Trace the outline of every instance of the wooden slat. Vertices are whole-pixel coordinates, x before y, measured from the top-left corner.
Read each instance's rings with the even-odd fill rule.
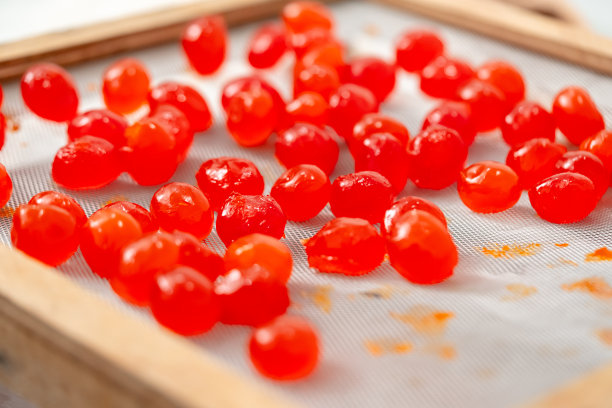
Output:
[[[136,408],[142,407],[153,408],[242,408],[246,407],[291,408],[297,405],[237,375],[221,363],[185,340],[153,325],[149,325],[123,313],[79,287],[58,271],[0,245],[0,382],[41,407]]]
[[[547,55],[555,57],[607,74],[612,74],[612,39],[591,32],[581,27],[565,23],[506,3],[484,0],[376,0],[453,25],[467,29]]]

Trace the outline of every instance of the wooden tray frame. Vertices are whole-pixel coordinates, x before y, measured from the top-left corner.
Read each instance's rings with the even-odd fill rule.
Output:
[[[268,387],[259,385],[236,374],[224,364],[189,342],[161,328],[146,324],[117,310],[56,271],[16,251],[0,245],[0,382],[41,407],[146,408],[242,408],[246,407],[295,408],[300,406]],[[44,60],[66,65],[118,52],[177,39],[186,22],[199,15],[223,14],[231,26],[277,14],[286,0],[226,0],[191,4],[139,15],[115,21],[0,45],[0,79],[16,78],[33,62]],[[583,28],[532,13],[507,4],[480,0],[380,0],[404,9],[487,35],[608,74],[612,74],[612,40],[597,35]],[[612,406],[612,363],[525,407],[534,408],[591,408]]]

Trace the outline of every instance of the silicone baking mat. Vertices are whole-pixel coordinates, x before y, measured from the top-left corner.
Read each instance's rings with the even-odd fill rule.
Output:
[[[460,261],[453,277],[445,283],[429,287],[413,285],[403,279],[386,263],[367,276],[354,278],[322,274],[308,268],[302,243],[333,217],[328,208],[308,223],[288,223],[285,240],[295,255],[295,270],[289,285],[293,301],[290,312],[308,317],[320,330],[324,351],[318,371],[306,381],[270,385],[310,407],[509,407],[524,402],[612,360],[612,262],[596,250],[612,246],[612,194],[609,190],[595,211],[585,221],[572,225],[552,225],[537,218],[525,194],[514,208],[497,215],[472,214],[459,200],[454,185],[442,191],[420,190],[409,184],[399,196],[418,195],[436,202],[448,216],[449,228],[459,249]],[[607,120],[612,120],[612,82],[608,77],[373,3],[347,2],[332,5],[339,37],[348,43],[350,55],[373,54],[392,58],[394,40],[402,30],[419,27],[435,27],[446,40],[449,52],[476,65],[493,58],[504,58],[516,64],[526,76],[528,97],[549,107],[556,91],[572,83],[588,88]],[[197,135],[188,159],[181,165],[172,180],[195,184],[195,174],[203,160],[223,155],[249,158],[259,166],[268,189],[283,170],[273,157],[273,136],[264,147],[239,148],[226,133],[219,101],[220,88],[227,80],[252,71],[245,62],[245,46],[256,24],[232,30],[230,55],[222,71],[213,78],[201,78],[189,71],[177,43],[129,53],[148,65],[155,82],[173,79],[189,83],[203,92],[214,112],[216,123],[210,131]],[[6,83],[5,111],[18,129],[8,133],[6,146],[0,153],[0,161],[7,167],[15,185],[13,197],[0,220],[0,240],[9,245],[10,211],[37,192],[57,188],[50,178],[50,164],[56,150],[66,142],[65,127],[40,120],[25,110],[18,93],[18,83]],[[265,382],[250,367],[245,350],[249,328],[218,325],[212,332],[193,341],[256,381]],[[403,120],[413,135],[419,131],[423,116],[436,102],[420,95],[415,77],[400,72],[398,86],[381,111]],[[138,187],[125,175],[103,190],[73,194],[89,214],[110,201],[125,199],[147,206],[156,187]],[[113,294],[106,282],[91,274],[79,252],[60,271],[126,313],[136,315],[143,324],[154,324],[148,313],[123,303]],[[79,87],[83,110],[102,106],[100,86],[102,71],[115,57],[69,68]],[[471,148],[468,163],[486,159],[503,161],[508,150],[497,131],[479,136]],[[288,97],[292,62],[287,58],[275,70],[263,72]],[[353,161],[344,145],[333,177],[353,172]],[[206,242],[217,251],[225,250],[214,231]]]

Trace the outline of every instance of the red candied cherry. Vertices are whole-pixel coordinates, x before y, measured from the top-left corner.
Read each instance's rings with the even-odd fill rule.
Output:
[[[297,123],[308,123],[320,127],[324,127],[328,120],[328,112],[329,106],[326,100],[318,93],[306,91],[300,94],[293,100],[287,103],[285,108],[287,125],[292,126]]]
[[[585,139],[594,135],[605,128],[604,120],[594,101],[585,89],[575,86],[571,86],[561,90],[555,97],[552,112],[558,128],[567,138],[573,144],[578,145]]]
[[[193,21],[185,29],[182,34],[181,41],[183,50],[192,68],[201,75],[208,75],[212,74],[218,70],[222,64],[225,58],[227,46],[227,29],[223,17],[219,16],[206,16]]]
[[[507,144],[511,147],[529,140],[539,138],[546,138],[553,142],[555,141],[556,125],[552,114],[536,102],[526,101],[521,101],[515,106],[511,112],[507,114],[501,126],[502,135]]]
[[[173,232],[174,239],[179,249],[179,257],[177,262],[182,265],[188,266],[192,268],[213,281],[219,276],[225,273],[223,258],[218,254],[210,249],[208,246],[191,234],[177,230]]]
[[[311,238],[306,242],[305,247],[310,267],[326,273],[338,273],[346,275],[355,276],[367,274],[379,266],[383,261],[386,252],[384,240],[375,228],[366,219],[341,217],[329,222]]]
[[[126,131],[126,145],[122,150],[126,170],[139,185],[156,185],[166,182],[174,173],[178,164],[178,155],[176,151],[176,140],[166,129],[153,118],[143,118],[130,126]]]
[[[4,145],[5,141],[6,125],[6,120],[5,115],[0,112],[0,151]]]
[[[317,65],[326,66],[336,71],[342,79],[342,74],[346,68],[346,65],[344,57],[344,50],[343,45],[336,41],[326,43],[311,47],[296,64],[296,70],[299,70],[300,66],[307,67],[313,65]]]
[[[256,264],[261,266],[271,273],[271,277],[282,283],[287,283],[292,274],[293,262],[291,253],[286,245],[277,239],[263,234],[256,233],[241,237],[235,241],[228,247],[224,257],[225,269],[230,272],[233,268],[242,270]]]
[[[305,123],[298,123],[292,127],[278,134],[275,144],[275,156],[282,165],[288,168],[294,167],[300,164],[311,164],[317,166],[328,175],[332,173],[338,160],[339,154],[339,149],[338,144],[327,130]]]
[[[81,235],[81,251],[85,260],[93,272],[104,278],[110,278],[116,274],[119,263],[120,251],[125,245],[138,238],[142,235],[142,230],[139,223],[132,216],[125,212],[115,209],[104,208],[97,211],[89,217],[82,230]]]
[[[401,275],[409,281],[418,284],[434,284],[442,282],[451,276],[458,261],[458,254],[457,249],[450,234],[445,226],[437,217],[426,211],[415,209],[398,216],[386,235],[386,243],[391,265]]]
[[[295,33],[293,32],[287,33],[287,40],[292,51],[294,52],[297,59],[301,59],[309,50],[320,45],[335,41],[336,41],[331,31],[323,28],[312,28],[300,33]]]
[[[504,211],[514,206],[519,199],[522,191],[519,185],[519,177],[513,169],[506,165],[498,162],[490,161],[483,161],[469,166],[461,172],[457,184],[457,188],[460,198],[465,205],[473,211],[479,213],[495,213]]]
[[[333,182],[330,200],[331,211],[337,217],[353,217],[362,218],[374,224],[382,221],[385,211],[391,206],[394,197],[393,188],[389,181],[378,172],[370,171],[363,171],[337,177]]]
[[[505,61],[494,60],[485,63],[476,69],[476,77],[480,80],[491,84],[501,91],[504,95],[509,106],[513,106],[524,99],[525,95],[525,83],[522,75],[516,67]]]
[[[128,127],[128,123],[126,119],[120,115],[108,110],[102,109],[97,110],[90,110],[73,118],[69,123],[67,131],[69,142],[85,136],[93,136],[107,140],[117,148],[119,148],[125,145],[125,131]]]
[[[68,260],[77,250],[79,243],[79,230],[73,215],[61,207],[47,204],[25,204],[18,207],[13,215],[11,231],[11,241],[14,247],[36,259],[51,266],[57,266]]]
[[[196,175],[196,179],[199,187],[208,199],[213,209],[217,211],[221,208],[230,195],[234,193],[238,193],[248,195],[258,195],[263,193],[264,189],[264,179],[254,163],[246,159],[230,157],[219,157],[205,161],[200,167]]]
[[[206,333],[218,322],[220,313],[219,301],[214,292],[214,287],[210,280],[190,267],[178,265],[171,269],[160,273],[155,278],[152,289],[150,304],[152,314],[158,323],[176,333],[185,336],[194,336]]]
[[[39,205],[37,204],[54,205],[68,211],[75,219],[76,225],[79,229],[84,225],[87,220],[87,217],[81,206],[70,196],[56,191],[46,191],[35,194],[29,201],[28,204]]]
[[[287,45],[285,37],[285,31],[283,27],[277,24],[267,24],[262,26],[254,33],[248,46],[248,51],[247,58],[249,62],[254,68],[263,69],[272,67],[280,60],[287,50]]]
[[[187,118],[191,126],[192,132],[201,132],[206,130],[212,126],[212,116],[207,103],[203,96],[195,89],[187,85],[171,81],[167,81],[155,86],[151,88],[147,95],[147,100],[152,112],[156,112],[161,105],[169,105],[173,106],[182,112]]]
[[[474,77],[474,73],[470,65],[461,60],[443,56],[439,56],[423,68],[420,74],[420,88],[425,94],[435,98],[448,99],[457,99],[458,90],[467,82]]]
[[[177,230],[187,232],[193,235],[199,239],[203,239],[209,235],[212,229],[214,217],[214,213],[206,196],[197,188],[189,184],[177,182],[173,182],[162,187],[156,191],[152,198],[150,206],[150,210],[153,217],[161,228],[167,231],[172,231]]]
[[[254,233],[260,233],[274,237],[279,239],[284,236],[284,231],[286,223],[286,218],[281,208],[273,197],[260,195],[244,195],[236,193],[229,197],[219,212],[216,222],[216,230],[220,238],[227,247],[238,238]]]
[[[422,125],[421,129],[425,130],[433,125],[440,125],[455,130],[462,138],[467,146],[470,146],[474,141],[477,132],[473,123],[470,106],[463,102],[447,101],[443,101],[430,111],[426,116]]]
[[[404,146],[408,145],[410,135],[405,125],[393,118],[380,113],[370,113],[363,116],[355,125],[353,129],[352,138],[347,139],[352,153],[355,146],[360,146],[366,138],[376,133],[387,133],[393,136]]]
[[[23,74],[21,81],[21,93],[25,104],[32,112],[41,118],[57,122],[65,122],[70,120],[76,116],[79,103],[79,97],[73,79],[64,69],[57,65],[48,63],[42,63],[31,67]]]
[[[475,79],[468,82],[458,89],[458,98],[470,106],[471,118],[473,124],[477,132],[485,132],[495,129],[501,125],[508,110],[508,104],[503,93],[498,89],[489,83]]]
[[[294,74],[293,87],[293,93],[296,97],[305,92],[312,92],[320,94],[324,99],[328,100],[333,93],[340,87],[340,80],[335,69],[324,65],[318,65],[316,64],[304,67],[303,68],[299,63]]]
[[[408,153],[403,145],[395,137],[388,133],[375,133],[363,140],[362,145],[354,150],[355,166],[355,172],[368,171],[374,171],[383,175],[391,184],[395,193],[398,193],[403,190],[407,182],[410,170]]]
[[[308,164],[302,164],[291,168],[281,175],[274,184],[271,190],[270,194],[278,203],[282,209],[288,220],[297,221],[305,221],[314,217],[319,214],[329,201],[331,190],[331,184],[327,175],[321,169],[316,166]]]
[[[328,8],[322,4],[316,2],[306,1],[294,1],[285,5],[281,13],[281,17],[288,31],[298,33],[304,32],[312,29],[319,28],[329,30],[333,29],[333,18]]]
[[[596,192],[593,182],[587,177],[582,174],[567,172],[553,175],[541,181],[529,190],[529,199],[533,208],[540,217],[548,222],[561,224],[578,222],[587,217],[595,208],[599,198]]]
[[[146,101],[146,97],[149,90],[150,80],[149,73],[143,64],[138,60],[131,58],[126,58],[121,60],[117,61],[107,68],[103,76],[103,82],[102,91],[105,104],[111,111],[122,114],[130,113],[141,107]]]
[[[603,163],[597,156],[592,153],[584,151],[571,151],[563,154],[558,160],[555,165],[555,173],[571,172],[581,174],[587,177],[593,182],[598,199],[602,197],[608,188],[610,181],[610,173],[605,167]]]
[[[13,184],[11,179],[4,165],[0,164],[0,208],[5,206],[8,202],[12,194],[13,188]]]
[[[0,107],[2,106],[4,94],[3,95],[3,90],[1,84],[0,87]]]
[[[395,87],[396,79],[396,69],[394,65],[390,64],[379,58],[375,57],[362,57],[351,61],[348,69],[347,82],[359,85],[371,91],[374,95],[379,103],[381,103],[386,100]]]
[[[467,158],[467,146],[461,136],[454,130],[437,125],[432,125],[412,139],[408,149],[411,163],[410,178],[418,187],[439,190],[452,185],[458,178]]]
[[[612,131],[603,130],[595,135],[583,141],[580,146],[580,150],[589,151],[599,157],[608,171],[612,173]]]
[[[318,364],[320,352],[318,336],[311,324],[302,318],[284,315],[277,318],[268,323],[253,330],[249,342],[249,354],[252,364],[260,374],[268,378],[279,381],[296,380],[306,377],[312,373]]]
[[[545,178],[553,174],[556,163],[568,149],[564,146],[553,142],[545,138],[538,138],[526,141],[511,148],[506,158],[506,164],[516,172],[519,178],[519,184],[522,189],[529,189],[535,184]]]
[[[286,285],[264,267],[258,264],[254,264],[250,266],[230,270],[226,275],[219,278],[215,283],[215,292],[219,299],[221,307],[221,322],[227,324],[240,325],[259,326],[285,313],[290,303],[289,295]]]
[[[189,121],[182,111],[171,105],[159,105],[154,112],[153,110],[149,115],[155,122],[164,128],[168,134],[174,137],[175,141],[175,150],[177,155],[177,159],[179,163],[185,160],[194,139],[194,134]]]
[[[429,213],[437,218],[446,228],[447,226],[447,222],[444,214],[437,205],[426,199],[414,196],[407,196],[393,203],[393,204],[385,213],[384,220],[380,228],[385,236],[391,229],[399,217],[410,211],[418,209]]]
[[[396,64],[403,69],[409,72],[419,72],[426,66],[436,58],[444,53],[444,44],[440,37],[435,33],[427,30],[412,30],[401,35],[395,46],[396,56]]]
[[[239,145],[247,147],[255,146],[263,144],[268,138],[277,126],[278,114],[275,107],[274,101],[270,93],[261,87],[254,86],[248,91],[243,91],[239,92],[230,99],[226,111],[227,116],[226,125],[230,134]]]
[[[365,88],[354,84],[345,84],[340,86],[336,92],[332,94],[329,100],[330,109],[329,112],[329,124],[341,137],[349,139],[352,135],[355,124],[361,120],[366,114],[378,111],[378,103],[372,92]]]
[[[69,143],[58,150],[52,163],[52,178],[59,185],[66,188],[76,190],[95,189],[100,188],[116,180],[122,171],[122,165],[118,151],[113,144],[104,139],[91,136],[84,136]]]
[[[146,234],[122,247],[118,257],[117,272],[111,276],[110,283],[116,294],[129,303],[140,306],[150,305],[152,292],[155,282],[155,277],[160,273],[170,270],[176,266],[179,258],[179,248],[173,234],[161,231]]]
[[[153,232],[157,231],[159,227],[156,220],[152,216],[150,212],[143,207],[137,204],[131,202],[125,201],[118,201],[109,204],[101,208],[107,208],[114,209],[125,212],[133,217],[139,224],[143,233]]]

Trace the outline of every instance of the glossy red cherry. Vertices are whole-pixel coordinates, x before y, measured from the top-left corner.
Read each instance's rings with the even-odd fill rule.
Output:
[[[0,208],[5,206],[8,202],[12,194],[13,187],[13,183],[4,165],[0,164]]]
[[[467,157],[467,147],[461,136],[454,130],[437,125],[432,125],[412,139],[408,149],[411,163],[410,178],[418,187],[438,190],[452,185],[458,178],[460,172],[463,168]]]
[[[323,28],[316,28],[316,27],[300,33],[290,32],[287,33],[287,40],[291,49],[295,54],[296,58],[300,59],[311,49],[327,43],[336,41],[331,31]]]
[[[310,375],[316,367],[319,361],[320,349],[317,333],[310,323],[301,318],[286,315],[277,318],[261,327],[254,329],[249,341],[249,350],[250,360],[259,373],[268,378],[281,381],[290,380],[296,380]]]
[[[439,56],[433,60],[426,66],[422,70],[420,74],[420,89],[427,95],[435,98],[448,99],[457,99],[458,89],[474,77],[474,73],[471,67],[465,62],[461,60],[443,56]]]
[[[155,86],[151,88],[147,95],[147,100],[152,112],[156,112],[161,105],[169,105],[173,106],[182,112],[187,118],[191,126],[192,132],[201,132],[206,130],[212,126],[212,116],[207,103],[203,96],[195,89],[187,85],[171,81],[167,81]]]
[[[304,67],[298,63],[294,76],[293,89],[293,93],[296,97],[305,92],[312,92],[320,94],[325,100],[329,99],[331,95],[335,93],[340,86],[340,80],[337,71],[333,68],[328,66],[315,64]]]
[[[230,270],[226,275],[219,278],[215,283],[215,292],[221,302],[221,322],[226,324],[259,326],[285,313],[290,303],[287,287],[270,272],[261,265],[255,264],[248,267]]]
[[[220,255],[213,251],[205,244],[194,236],[188,233],[176,230],[173,233],[175,243],[178,245],[179,253],[178,263],[192,268],[208,278],[212,282],[219,276],[225,273],[223,258]]]
[[[412,30],[402,34],[396,43],[395,47],[396,55],[396,64],[403,69],[409,72],[416,72],[420,71],[437,57],[443,54],[445,49],[444,44],[440,37],[436,33],[426,30]]]
[[[545,138],[538,138],[526,141],[511,148],[506,158],[506,164],[514,170],[519,177],[519,183],[522,189],[529,189],[534,185],[545,178],[553,174],[556,163],[568,149],[564,146],[553,142]]]
[[[585,139],[594,135],[605,128],[604,120],[594,101],[586,90],[582,88],[574,86],[570,86],[560,91],[555,97],[552,112],[558,128],[567,138],[572,143],[578,145]]]
[[[301,164],[311,164],[317,166],[328,175],[332,173],[338,160],[339,154],[339,149],[338,144],[327,130],[309,124],[299,123],[292,127],[278,134],[275,144],[275,156],[280,163],[287,168],[291,168]]]
[[[155,319],[163,326],[178,334],[185,336],[201,335],[209,331],[219,320],[220,308],[218,299],[214,292],[213,285],[210,280],[195,270],[185,266],[179,265],[156,276],[152,288],[150,303],[151,311]]]
[[[513,106],[524,99],[525,95],[525,85],[523,77],[519,70],[511,64],[505,61],[495,60],[485,63],[476,69],[476,77],[480,80],[489,83],[494,86],[503,93],[508,105]]]
[[[28,204],[32,204],[36,205],[41,204],[50,205],[54,205],[67,211],[75,218],[76,226],[79,230],[84,225],[87,220],[87,217],[81,206],[71,196],[55,191],[44,191],[35,195],[29,200]]]
[[[230,272],[233,268],[242,270],[256,264],[261,266],[267,270],[272,275],[271,277],[282,283],[287,283],[292,274],[293,262],[291,253],[289,249],[284,243],[277,239],[264,234],[254,233],[240,238],[235,241],[228,247],[224,257],[225,269]]]
[[[378,111],[378,103],[374,95],[367,89],[357,85],[351,84],[346,84],[339,87],[337,91],[330,96],[329,103],[330,107],[329,114],[329,124],[342,138],[350,138],[353,133],[353,129],[356,123],[360,121],[366,114]]]
[[[355,169],[356,172],[367,171],[374,171],[379,173],[385,177],[392,185],[394,193],[398,193],[403,190],[407,182],[410,171],[409,156],[407,150],[395,137],[388,133],[375,133],[363,140],[362,145],[358,148],[354,147]]]
[[[219,210],[232,193],[238,193],[248,195],[259,195],[263,193],[264,189],[264,181],[262,176],[255,164],[249,160],[240,158],[228,157],[219,157],[205,161],[200,167],[196,175],[198,186],[208,199],[212,207],[215,211]]]
[[[83,227],[81,235],[81,251],[85,260],[93,272],[104,278],[111,278],[116,274],[119,263],[120,252],[123,247],[130,242],[139,238],[142,234],[142,230],[139,223],[132,216],[125,212],[115,209],[103,208],[92,214]]]
[[[322,272],[343,274],[353,276],[364,275],[378,267],[383,261],[386,252],[384,239],[379,234],[377,230],[366,220],[359,218],[340,217],[329,222],[311,238],[305,244],[309,266]]]
[[[495,213],[504,211],[514,206],[519,199],[522,191],[519,185],[519,178],[513,169],[504,164],[492,161],[483,161],[469,166],[461,172],[457,184],[457,188],[460,198],[465,205],[473,211],[479,213]]]
[[[316,166],[307,164],[302,164],[291,168],[281,175],[273,185],[270,194],[278,203],[289,221],[305,221],[314,217],[319,214],[329,201],[331,190],[331,184],[328,177],[321,169]]]
[[[55,183],[66,188],[75,190],[98,189],[116,180],[122,171],[122,165],[119,154],[114,145],[106,140],[91,136],[85,136],[68,143],[57,151],[52,166],[52,176]]]
[[[286,218],[277,202],[271,196],[255,195],[244,195],[236,193],[227,199],[219,213],[216,222],[216,230],[219,237],[224,243],[227,246],[240,237],[254,233],[260,233],[274,237],[279,239],[284,236],[284,231],[286,223]]]
[[[396,119],[380,113],[370,113],[363,116],[355,125],[353,129],[352,138],[348,139],[349,147],[354,154],[354,148],[360,146],[366,138],[376,133],[388,133],[395,137],[404,147],[408,145],[410,135],[406,126]]]
[[[581,143],[580,148],[582,150],[588,151],[596,155],[601,160],[608,171],[612,173],[612,132],[607,130],[603,130],[595,135],[585,140]]]
[[[312,92],[303,92],[287,104],[285,109],[287,125],[292,126],[298,123],[308,123],[318,127],[324,127],[328,120],[328,114],[329,106],[326,100],[320,94]]]
[[[104,139],[111,142],[117,149],[125,145],[125,131],[128,127],[128,123],[126,119],[120,115],[108,110],[102,109],[98,110],[90,110],[73,118],[69,123],[67,131],[69,142],[85,136],[92,136]]]
[[[273,67],[287,51],[286,34],[284,29],[281,25],[275,24],[267,24],[262,26],[254,33],[248,46],[248,51],[247,58],[249,62],[254,68],[263,69]]]
[[[478,133],[492,130],[500,126],[509,110],[509,106],[503,93],[492,84],[477,79],[473,79],[466,83],[458,89],[458,98],[470,106],[470,118]]]
[[[239,145],[247,147],[255,146],[263,144],[268,138],[276,127],[278,119],[278,113],[272,97],[269,92],[261,87],[254,86],[248,91],[243,91],[239,92],[230,99],[226,111],[227,116],[226,125],[229,133]]]
[[[430,111],[426,116],[422,125],[421,129],[425,130],[433,125],[440,125],[455,130],[462,138],[468,147],[472,144],[476,136],[476,129],[472,120],[472,116],[470,106],[466,103],[450,101],[443,101]]]
[[[281,17],[288,31],[299,33],[318,28],[327,30],[331,30],[333,26],[333,18],[329,10],[322,4],[316,2],[306,1],[294,1],[285,5],[281,13]]]
[[[427,212],[434,216],[447,228],[447,222],[444,214],[437,205],[430,201],[423,198],[412,196],[408,196],[402,198],[394,203],[385,213],[384,220],[381,225],[381,229],[384,235],[390,230],[399,218],[399,217],[408,212],[417,209]]]
[[[584,151],[571,151],[563,154],[555,164],[555,173],[571,172],[581,174],[589,178],[593,182],[597,197],[601,198],[608,188],[610,181],[610,173],[605,167],[602,161],[592,153]]]
[[[387,179],[378,172],[370,171],[363,171],[337,177],[333,182],[330,200],[331,211],[337,217],[349,217],[362,218],[374,224],[382,221],[386,210],[391,206],[394,197],[393,188]]]
[[[381,103],[386,100],[395,87],[396,79],[396,69],[394,65],[390,64],[379,58],[375,57],[363,57],[352,60],[349,65],[347,82],[359,85],[371,91],[374,95],[379,103]]]
[[[332,41],[320,45],[312,46],[301,58],[296,64],[295,71],[299,71],[301,67],[308,67],[313,65],[326,66],[336,71],[341,78],[343,78],[343,73],[346,68],[346,64],[344,55],[345,53],[344,46],[337,41]]]
[[[214,213],[205,195],[197,188],[185,183],[173,182],[162,187],[156,191],[151,200],[150,210],[153,218],[161,228],[167,231],[172,231],[177,230],[187,232],[200,239],[206,238],[211,233],[214,217]]]
[[[175,150],[178,162],[184,161],[188,154],[194,139],[194,134],[189,121],[183,112],[171,105],[160,105],[157,109],[148,115],[169,134],[175,138]]]
[[[51,266],[57,266],[68,260],[77,250],[79,243],[79,230],[73,215],[62,208],[54,205],[44,204],[25,204],[18,207],[13,215],[11,231],[11,241],[14,247],[34,258]]]
[[[0,151],[4,145],[5,141],[6,127],[6,120],[5,115],[0,112]]]
[[[415,209],[403,214],[397,218],[387,233],[387,247],[391,265],[405,278],[412,283],[423,284],[434,284],[442,282],[451,276],[458,261],[458,254],[457,249],[449,232],[437,217],[425,211]]]
[[[223,17],[217,16],[206,16],[193,21],[184,29],[181,39],[182,48],[192,68],[201,75],[211,75],[219,69],[225,58],[227,46],[227,29]]]
[[[573,173],[559,173],[551,176],[541,181],[529,190],[529,199],[532,206],[538,215],[543,219],[549,222],[561,224],[578,222],[585,218],[592,212],[596,205],[599,197],[596,192],[593,182],[587,177],[581,174]]]
[[[143,233],[154,232],[158,230],[159,226],[156,220],[154,220],[150,212],[143,207],[137,204],[131,202],[125,201],[118,201],[109,204],[101,208],[107,208],[114,209],[125,212],[133,217],[139,224]]]
[[[64,69],[57,65],[48,63],[42,63],[31,67],[23,74],[21,81],[21,94],[25,104],[32,112],[41,118],[57,122],[65,122],[70,120],[76,116],[79,103],[79,97],[73,79]]]
[[[221,102],[224,110],[227,110],[231,98],[238,94],[240,92],[246,91],[248,92],[254,89],[262,88],[268,92],[272,97],[276,109],[279,114],[285,109],[285,103],[279,92],[271,84],[261,77],[255,75],[250,76],[240,77],[225,84],[222,90]]]
[[[117,113],[126,114],[135,111],[145,103],[147,94],[149,90],[150,80],[149,73],[143,64],[138,60],[131,58],[128,58],[117,61],[107,68],[103,76],[103,83],[102,92],[105,103],[109,110]]]
[[[546,138],[553,142],[555,141],[556,126],[552,114],[536,102],[526,101],[522,101],[517,104],[510,113],[507,114],[501,126],[502,135],[507,144],[511,147],[529,140],[539,138]]]

